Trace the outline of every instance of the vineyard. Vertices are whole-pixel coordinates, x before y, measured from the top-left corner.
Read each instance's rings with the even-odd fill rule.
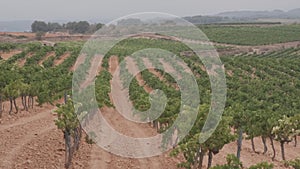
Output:
[[[281,168],[289,165],[299,167],[299,146],[297,142],[300,132],[300,102],[299,98],[300,88],[300,48],[290,48],[268,53],[261,55],[247,53],[234,56],[223,56],[221,59],[225,67],[227,90],[226,106],[221,121],[212,136],[203,143],[199,143],[199,136],[207,118],[211,103],[211,89],[210,80],[205,67],[196,55],[186,57],[181,53],[191,50],[182,43],[168,40],[135,38],[121,41],[104,56],[100,69],[97,68],[95,84],[90,86],[88,75],[97,60],[95,53],[86,53],[85,58],[80,55],[82,44],[73,42],[59,43],[54,47],[44,46],[38,43],[18,44],[6,44],[0,45],[0,52],[5,53],[17,50],[22,51],[8,58],[0,58],[0,118],[16,113],[49,103],[57,106],[58,118],[56,122],[58,128],[63,130],[66,143],[74,143],[74,149],[70,144],[66,149],[69,154],[66,163],[67,169],[71,164],[72,152],[79,149],[79,141],[81,136],[81,127],[73,113],[75,103],[67,96],[72,94],[72,85],[75,90],[80,86],[85,86],[83,93],[90,93],[91,87],[95,87],[97,103],[100,109],[114,108],[114,102],[111,98],[111,81],[113,77],[111,66],[112,55],[117,58],[117,63],[126,62],[120,65],[121,74],[119,78],[125,90],[129,91],[129,98],[132,105],[138,111],[133,112],[143,119],[154,118],[140,112],[149,110],[151,106],[149,98],[153,96],[149,93],[157,88],[163,91],[167,97],[164,111],[161,116],[149,124],[159,133],[167,131],[181,113],[181,96],[190,93],[181,93],[180,86],[191,73],[185,69],[189,68],[196,80],[201,100],[196,121],[187,136],[178,143],[179,136],[173,131],[169,132],[174,137],[167,137],[163,140],[163,144],[172,144],[173,148],[168,155],[180,159],[177,166],[181,168],[237,168],[242,168],[243,142],[251,141],[251,152],[258,154],[268,160],[262,161],[258,159],[250,164],[245,164],[245,168]],[[298,40],[299,25],[260,28],[242,27],[214,27],[207,30],[205,26],[203,30],[213,42],[228,43],[246,45],[258,45]],[[148,48],[157,48],[167,50],[179,56],[185,63],[187,68],[175,60],[162,58],[157,60],[153,57],[132,57],[135,52]],[[234,155],[228,153],[227,162],[214,162],[214,159],[221,160],[219,154],[224,154],[223,147],[236,142]],[[76,108],[77,114],[82,113],[87,105],[83,104],[81,108]],[[257,143],[258,137],[263,147],[263,152],[259,150]],[[134,77],[132,69],[143,70]],[[143,69],[150,64],[160,69]],[[75,65],[76,59],[82,57],[81,64]],[[129,85],[125,79],[134,78]],[[76,67],[77,75],[73,77],[74,66]],[[65,105],[59,100],[65,97]],[[232,32],[240,32],[234,36],[231,36]],[[77,81],[79,83],[72,84],[72,79]],[[4,102],[10,103],[4,106]],[[295,150],[290,154],[291,149]],[[273,35],[278,33],[278,37]],[[21,98],[21,102],[16,101]]]
[[[300,25],[291,25],[269,26],[213,26],[198,26],[207,36],[211,41],[221,43],[241,45],[250,45],[250,46],[271,44],[288,42],[295,41],[299,41],[300,30],[299,32]]]

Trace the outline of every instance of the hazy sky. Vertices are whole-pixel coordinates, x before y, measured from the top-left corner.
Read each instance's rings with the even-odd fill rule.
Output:
[[[204,0],[136,0],[105,0],[107,1],[99,0],[0,0],[0,21],[21,20],[43,20],[47,21],[52,20],[90,20],[99,19],[105,21],[118,18],[119,17],[133,13],[140,12],[163,12],[181,16],[186,16],[204,14],[214,14],[225,11],[238,10],[270,10],[277,9],[288,10],[296,8],[300,8],[300,0]]]

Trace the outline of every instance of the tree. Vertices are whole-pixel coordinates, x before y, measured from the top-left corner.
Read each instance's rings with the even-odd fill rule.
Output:
[[[71,33],[86,33],[89,29],[90,28],[90,24],[86,21],[80,21],[78,22],[68,22],[65,26],[66,29],[71,31]]]
[[[77,23],[74,31],[77,33],[82,33],[82,34],[86,33],[89,29],[90,25],[87,21],[81,21]]]
[[[91,24],[89,28],[88,33],[94,33],[103,27],[104,25],[100,23],[96,23],[98,24]]]
[[[36,33],[37,32],[47,32],[49,30],[48,27],[48,26],[45,22],[41,21],[34,21],[31,26],[32,32]]]
[[[60,26],[60,24],[55,22],[53,23],[49,22],[47,26],[48,26],[48,31],[56,32],[57,31],[63,28],[61,24]]]

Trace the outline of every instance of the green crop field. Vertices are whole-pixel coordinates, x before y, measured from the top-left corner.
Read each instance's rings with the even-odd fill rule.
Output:
[[[211,90],[209,76],[203,68],[204,66],[199,58],[194,55],[187,57],[179,54],[190,49],[180,42],[175,42],[168,40],[128,39],[122,41],[109,51],[102,61],[102,69],[97,76],[95,85],[88,86],[81,94],[91,91],[89,87],[95,87],[96,97],[99,108],[115,106],[110,99],[111,86],[110,82],[112,77],[109,70],[110,56],[117,56],[119,64],[128,56],[139,50],[147,48],[158,48],[170,51],[179,56],[193,72],[197,82],[201,101],[196,122],[186,137],[172,150],[171,155],[175,156],[183,154],[185,159],[178,164],[182,167],[189,168],[195,164],[202,165],[203,161],[196,160],[208,155],[212,161],[212,154],[217,154],[226,145],[239,139],[243,134],[247,135],[247,139],[252,139],[260,136],[263,140],[278,141],[282,146],[282,158],[285,159],[284,147],[299,134],[300,126],[300,101],[299,97],[300,89],[300,48],[291,48],[269,53],[263,55],[249,54],[221,57],[225,67],[225,72],[227,79],[227,99],[224,113],[221,122],[209,139],[202,143],[198,142],[199,135],[206,119],[211,105]],[[34,99],[41,105],[45,103],[51,103],[63,97],[64,94],[72,94],[72,78],[80,83],[84,81],[95,56],[87,53],[82,65],[78,65],[77,76],[73,76],[72,68],[80,52],[83,43],[58,43],[55,47],[43,46],[38,43],[30,43],[22,45],[12,44],[0,45],[0,50],[7,52],[16,49],[23,51],[5,60],[0,59],[0,101],[10,101],[11,105],[19,96],[23,99],[29,98]],[[222,43],[228,43],[250,45],[284,42],[294,40],[298,40],[296,34],[300,33],[298,25],[260,28],[256,27],[207,27],[203,29],[213,41],[218,41],[219,37],[213,34],[221,35],[225,32]],[[156,126],[158,132],[164,132],[171,126],[179,115],[181,99],[181,94],[173,77],[162,70],[155,69],[156,73],[147,69],[141,72],[141,77],[149,88],[162,90],[168,98],[165,110],[161,116],[153,122],[161,127]],[[137,110],[144,111],[150,108],[149,95],[139,83],[135,77],[129,86],[129,99]],[[165,60],[160,61],[150,58],[149,62],[157,66],[167,63],[183,77],[190,75],[174,60]],[[133,76],[124,64],[120,69],[123,73],[120,79],[126,87],[124,79]],[[61,118],[65,111],[72,109],[72,103],[59,108],[58,112]],[[138,68],[142,69],[146,64],[142,57],[135,60]],[[266,151],[275,156],[277,150],[266,149],[267,143],[263,142]],[[66,127],[62,118],[56,124],[62,129]],[[61,59],[66,53],[70,54],[59,65],[56,61]],[[18,107],[30,108],[26,104],[13,106],[18,112]],[[46,58],[48,53],[54,53],[53,57]],[[70,123],[71,127],[77,127],[78,123]],[[269,166],[269,164],[262,163],[257,165]],[[169,139],[165,138],[164,143],[169,143]],[[76,119],[69,114],[67,118]],[[141,114],[141,118],[145,118],[145,114]],[[231,133],[231,129],[235,129],[235,133]],[[22,59],[25,63],[20,66]],[[82,102],[83,107],[88,105]],[[84,101],[89,105],[89,100]],[[257,37],[250,39],[245,37]],[[255,145],[252,150],[255,151]]]
[[[300,25],[284,25],[276,26],[278,25],[262,26],[198,26],[207,36],[211,41],[221,43],[240,45],[252,45],[250,46],[259,45],[264,45],[268,44],[281,43],[295,41],[300,41]]]

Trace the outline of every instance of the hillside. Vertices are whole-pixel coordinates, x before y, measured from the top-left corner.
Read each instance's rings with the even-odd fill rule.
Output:
[[[72,164],[72,168],[146,168],[176,168],[177,163],[187,167],[200,162],[191,160],[196,155],[190,152],[213,147],[217,144],[222,143],[213,157],[212,165],[226,164],[226,154],[235,154],[237,150],[236,141],[240,122],[245,129],[243,133],[245,139],[242,145],[241,160],[246,167],[265,161],[274,164],[274,168],[285,168],[281,155],[280,145],[270,133],[272,129],[285,115],[289,117],[297,117],[300,103],[298,97],[300,83],[299,79],[300,49],[296,43],[292,46],[285,44],[263,46],[259,48],[274,48],[261,53],[254,51],[258,47],[232,45],[224,50],[248,49],[237,54],[220,57],[224,64],[227,81],[227,100],[222,122],[215,135],[204,144],[194,144],[201,129],[211,101],[208,69],[203,64],[195,55],[184,55],[191,50],[181,43],[167,39],[136,37],[122,41],[116,46],[104,57],[87,53],[80,55],[83,42],[59,42],[54,47],[48,46],[43,46],[39,43],[7,44],[1,46],[0,74],[1,84],[1,93],[4,110],[0,110],[2,115],[0,127],[0,132],[4,135],[0,139],[4,146],[0,146],[0,158],[4,161],[0,166],[4,168],[63,168],[65,148],[62,131],[57,129],[54,122],[58,115],[54,111],[58,103],[62,105],[64,94],[71,94],[73,71],[78,70],[83,76],[77,76],[80,86],[89,87],[96,76],[95,87],[97,105],[103,116],[114,129],[125,135],[133,137],[149,137],[165,131],[171,126],[178,115],[181,96],[179,84],[183,77],[187,77],[191,72],[195,75],[201,97],[200,110],[195,124],[189,134],[175,149],[171,149],[173,156],[168,152],[156,157],[141,159],[123,158],[109,153],[95,145],[87,144],[84,138],[86,134],[82,137],[79,151],[75,153]],[[151,106],[148,98],[154,89],[159,89],[165,93],[169,100],[166,104],[166,109],[160,117],[151,124],[140,124],[128,121],[115,110],[116,101],[113,96],[119,96],[121,92],[129,92],[130,103],[138,110],[145,111]],[[151,47],[169,50],[178,55],[185,63],[180,63],[175,60],[162,58],[157,60],[151,57],[129,58],[135,51]],[[289,144],[284,143],[286,160],[292,160],[299,157],[299,145],[293,147],[295,143],[293,139]],[[113,77],[119,82],[120,92],[112,91]],[[126,84],[123,78],[132,76],[133,80],[127,89],[121,86]],[[203,166],[207,166],[208,156],[211,150],[207,150],[202,154],[204,158]],[[133,76],[138,71],[148,65],[156,66],[162,69],[147,69]],[[17,102],[10,112],[10,97]],[[272,160],[274,153],[270,141],[274,141],[275,153],[276,157]],[[265,145],[260,141],[262,136],[268,139]],[[187,40],[187,42],[196,44],[201,42]],[[190,72],[181,64],[186,64],[191,71]],[[264,41],[249,41],[258,44]],[[268,147],[268,151],[264,153],[264,146]],[[86,122],[93,123],[93,118]],[[227,44],[219,43],[220,47]],[[114,73],[121,70],[122,74]],[[88,112],[93,117],[93,112]],[[278,41],[271,39],[273,43]]]
[[[292,9],[294,10],[286,11],[279,10],[267,11],[233,11],[223,12],[216,15],[222,17],[237,18],[244,18],[253,19],[268,18],[287,19],[293,19],[300,18],[300,9]]]

